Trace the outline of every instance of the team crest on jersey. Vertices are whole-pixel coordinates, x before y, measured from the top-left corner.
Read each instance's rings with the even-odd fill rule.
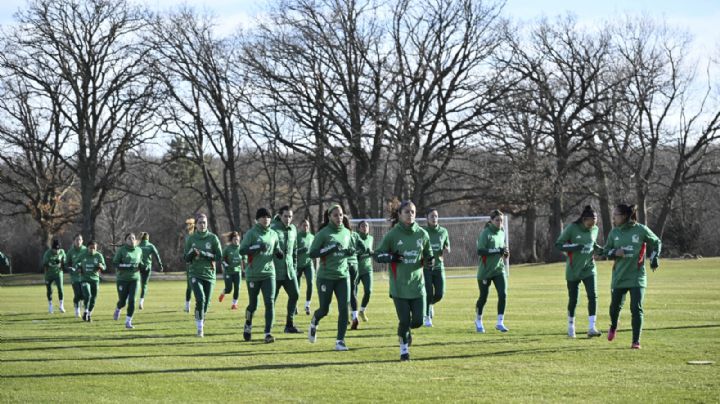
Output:
[[[423,240],[421,239],[417,239],[416,242],[417,247],[420,248],[422,245],[423,244]]]
[[[635,243],[639,243],[640,241],[639,236],[636,234],[632,236],[632,242]]]
[[[211,244],[210,242],[206,242],[205,246],[206,247],[204,248],[209,250],[211,248]]]

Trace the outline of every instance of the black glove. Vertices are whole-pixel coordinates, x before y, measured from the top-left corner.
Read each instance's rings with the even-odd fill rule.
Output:
[[[356,251],[355,248],[351,247],[349,247],[343,250],[345,256],[349,257],[355,255]]]
[[[264,252],[267,250],[267,246],[264,242],[260,242],[258,243],[250,246],[248,249],[251,253],[255,254],[259,252]]]
[[[396,263],[400,263],[404,262],[404,257],[402,254],[398,253],[393,253],[395,254],[392,254],[391,262]]]
[[[285,255],[282,250],[278,249],[276,249],[274,253],[274,256],[278,259],[282,259],[286,256]]]

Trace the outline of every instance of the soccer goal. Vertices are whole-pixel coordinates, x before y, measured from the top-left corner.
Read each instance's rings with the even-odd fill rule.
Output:
[[[489,216],[470,216],[466,217],[440,217],[439,224],[447,229],[450,241],[451,252],[444,256],[446,271],[476,269],[478,264],[478,258],[476,250],[477,238],[490,218]],[[367,219],[352,219],[353,230],[357,230],[357,224],[363,220],[367,221],[370,226],[370,233],[374,238],[374,244],[373,248],[377,248],[383,237],[390,228],[390,222],[385,218],[365,218]],[[505,233],[505,242],[509,247],[509,217],[505,215],[503,225]],[[387,265],[374,263],[374,271],[387,271]],[[421,226],[426,226],[426,218],[417,218],[416,222]],[[510,268],[508,260],[504,261],[509,275]]]

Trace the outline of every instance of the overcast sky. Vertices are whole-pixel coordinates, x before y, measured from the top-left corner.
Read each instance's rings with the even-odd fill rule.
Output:
[[[529,20],[542,16],[551,17],[569,12],[575,14],[583,24],[599,23],[625,13],[642,14],[665,19],[671,25],[689,30],[695,36],[696,52],[716,51],[720,46],[720,0],[507,0],[504,14],[518,19]],[[206,9],[218,17],[219,28],[226,33],[232,32],[237,25],[251,23],[272,0],[196,0],[185,2],[199,9]],[[0,0],[0,24],[12,24],[14,12],[25,7],[26,0]],[[156,10],[162,10],[180,4],[178,0],[136,0],[136,2],[143,3]]]

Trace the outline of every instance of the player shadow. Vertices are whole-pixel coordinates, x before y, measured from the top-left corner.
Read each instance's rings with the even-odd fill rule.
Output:
[[[13,379],[29,379],[62,377],[121,376],[129,376],[175,374],[215,372],[239,372],[277,370],[291,370],[329,366],[353,366],[373,364],[399,363],[398,359],[380,359],[378,360],[367,360],[333,361],[306,363],[263,364],[231,367],[163,369],[153,370],[134,370],[115,372],[78,372],[56,373],[46,373],[19,375],[3,375],[2,378]],[[427,362],[460,359],[478,359],[496,356],[507,356],[564,352],[583,351],[587,348],[559,348],[553,349],[520,349],[457,355],[445,355],[441,357],[426,357],[412,358],[416,362]],[[616,348],[593,348],[593,350],[619,350]],[[279,352],[265,352],[265,354],[275,355]],[[317,351],[312,351],[304,353],[317,353]],[[102,359],[112,359],[110,356]],[[297,351],[290,351],[287,353],[294,353]],[[191,356],[202,356],[196,354]]]

